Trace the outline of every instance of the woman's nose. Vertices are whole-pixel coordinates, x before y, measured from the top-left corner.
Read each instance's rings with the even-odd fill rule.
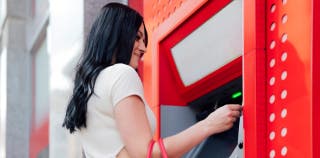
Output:
[[[146,48],[145,44],[142,39],[139,43],[139,50],[142,51],[143,51],[143,54],[145,52]]]

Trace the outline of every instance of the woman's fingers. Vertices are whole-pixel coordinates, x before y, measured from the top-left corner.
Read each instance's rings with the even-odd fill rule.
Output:
[[[239,111],[231,111],[230,116],[238,118],[239,117],[240,117],[241,112]]]
[[[238,104],[228,104],[228,106],[230,110],[234,110],[238,111],[242,110],[242,106]]]

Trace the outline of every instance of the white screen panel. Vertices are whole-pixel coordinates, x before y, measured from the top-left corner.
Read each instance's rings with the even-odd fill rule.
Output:
[[[198,81],[204,77],[215,71],[231,61],[242,55],[243,49],[242,20],[242,0],[234,0],[224,8],[191,33],[191,34],[174,46],[171,50],[174,60],[181,78],[185,86],[188,86]]]

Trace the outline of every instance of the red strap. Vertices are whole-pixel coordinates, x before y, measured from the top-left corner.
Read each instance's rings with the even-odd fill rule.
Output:
[[[162,138],[158,138],[160,139],[158,140],[160,148],[162,155],[163,158],[168,158],[168,156],[163,142]]]
[[[152,158],[152,154],[153,146],[155,142],[153,139],[151,139],[149,144],[147,154],[147,158]]]

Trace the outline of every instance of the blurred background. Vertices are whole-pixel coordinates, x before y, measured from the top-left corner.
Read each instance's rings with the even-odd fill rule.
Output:
[[[111,2],[120,2],[128,5],[127,0],[57,0],[0,0],[0,158],[23,158],[27,157],[36,158],[44,158],[48,157],[57,158],[77,158],[81,157],[81,148],[76,138],[76,135],[70,135],[62,126],[65,109],[71,93],[74,70],[79,58],[86,33],[90,27],[93,20],[100,8],[105,4]]]

